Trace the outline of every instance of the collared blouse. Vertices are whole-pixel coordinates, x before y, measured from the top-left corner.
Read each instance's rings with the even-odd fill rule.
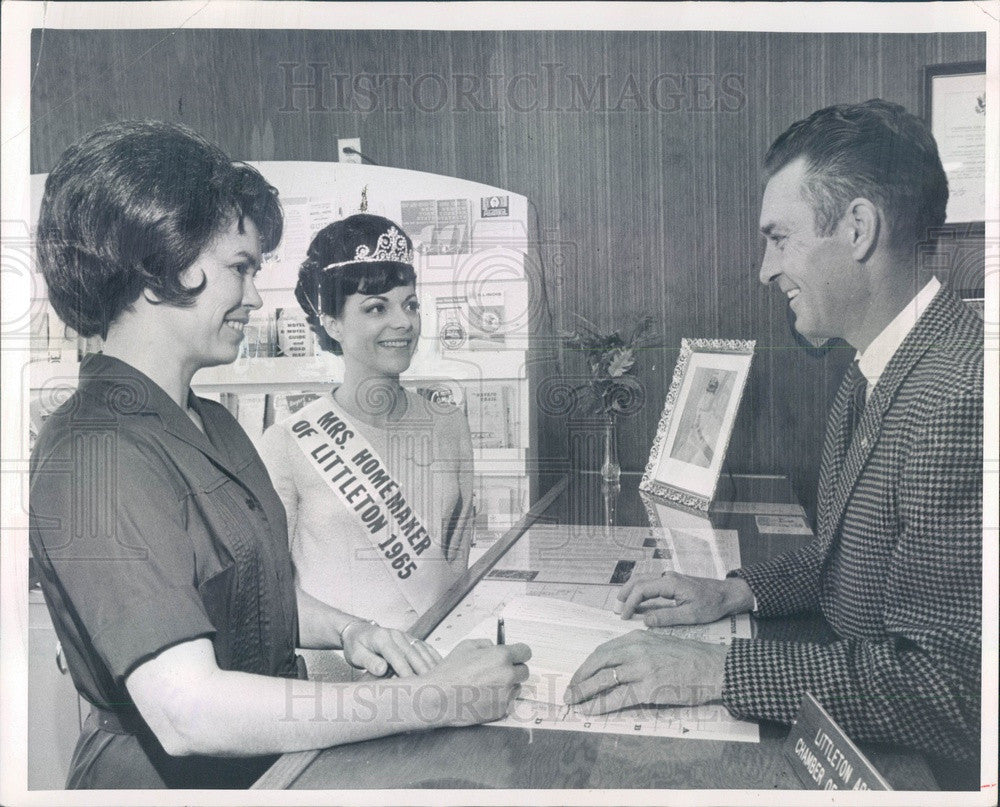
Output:
[[[88,355],[81,364],[79,388],[45,423],[31,458],[30,541],[50,613],[76,687],[87,701],[105,710],[129,715],[135,709],[124,682],[132,670],[168,647],[200,637],[211,638],[219,668],[288,678],[296,676],[297,613],[283,507],[251,442],[224,407],[189,394],[189,406],[202,418],[204,434],[159,386],[127,363],[101,355]],[[171,782],[170,762],[189,758],[154,759],[162,752],[157,742],[149,755],[166,785],[196,787],[207,782]],[[225,765],[215,773],[225,787]],[[89,785],[101,787],[100,771]]]

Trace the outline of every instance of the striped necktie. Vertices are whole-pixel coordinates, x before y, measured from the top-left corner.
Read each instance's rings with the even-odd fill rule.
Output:
[[[848,368],[843,384],[848,387],[847,434],[847,443],[849,444],[856,428],[860,421],[866,405],[867,380],[860,369],[857,359]]]

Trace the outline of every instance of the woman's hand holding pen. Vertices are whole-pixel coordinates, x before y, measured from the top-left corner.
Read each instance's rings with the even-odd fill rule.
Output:
[[[518,695],[521,683],[529,677],[526,662],[531,658],[531,651],[526,644],[495,645],[488,638],[465,640],[458,644],[446,658],[426,677],[440,686],[447,700],[447,725],[466,726],[499,719],[507,715],[511,701]]]
[[[423,674],[435,668],[441,661],[441,656],[434,648],[402,631],[382,627],[373,622],[358,619],[347,624],[340,632],[345,659],[354,667],[365,669],[372,674],[378,676],[386,675],[390,668],[400,677]]]

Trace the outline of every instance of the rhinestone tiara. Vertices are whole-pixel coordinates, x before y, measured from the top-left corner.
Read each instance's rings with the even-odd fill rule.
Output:
[[[329,264],[320,271],[325,271],[338,268],[355,263],[388,261],[412,264],[413,260],[413,252],[407,245],[406,237],[393,225],[384,233],[379,236],[373,253],[367,245],[361,245],[357,246],[354,259]]]

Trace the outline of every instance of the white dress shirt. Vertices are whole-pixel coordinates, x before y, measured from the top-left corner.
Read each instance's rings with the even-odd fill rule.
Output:
[[[940,281],[933,277],[920,291],[875,338],[864,351],[859,351],[856,358],[860,369],[867,381],[866,400],[870,397],[871,393],[892,357],[895,353],[941,287]]]

